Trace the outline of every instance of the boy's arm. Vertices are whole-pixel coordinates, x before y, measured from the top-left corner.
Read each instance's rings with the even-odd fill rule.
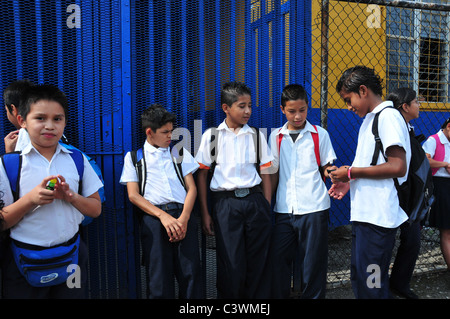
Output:
[[[5,136],[4,141],[5,147],[5,151],[6,153],[13,152],[15,149],[18,139],[19,130],[17,130],[11,132]]]
[[[352,179],[357,178],[382,179],[403,177],[405,175],[407,170],[406,153],[402,147],[394,145],[387,148],[386,152],[387,162],[382,164],[366,167],[352,167],[350,174]],[[331,173],[332,179],[334,181],[338,181],[345,182],[349,181],[348,174],[349,166],[346,165],[339,168]]]
[[[144,212],[152,216],[157,217],[165,228],[171,242],[177,240],[182,234],[182,226],[181,222],[176,219],[169,214],[164,211],[153,205],[147,200],[139,193],[139,186],[137,182],[127,182],[127,190],[129,199],[132,204],[136,206]]]
[[[5,223],[5,228],[7,229],[12,227],[18,223],[27,213],[32,211],[39,206],[51,203],[54,199],[54,192],[50,190],[46,189],[47,183],[52,179],[56,178],[56,176],[50,176],[43,179],[43,181],[29,192],[20,198],[15,202],[3,208],[3,216]]]
[[[266,199],[269,203],[271,203],[272,195],[272,178],[271,176],[276,174],[266,174],[262,172],[261,174],[262,184],[263,194]]]
[[[187,225],[191,215],[192,210],[194,206],[197,195],[197,190],[194,179],[192,173],[190,173],[183,177],[185,182],[187,192],[184,204],[182,213],[178,219],[182,224],[182,228],[183,232],[182,237],[178,239],[180,240],[185,237],[187,230]]]
[[[210,236],[214,235],[213,224],[211,217],[208,210],[207,195],[207,181],[208,169],[199,169],[197,177],[197,185],[199,202],[202,221],[202,227],[205,234]]]

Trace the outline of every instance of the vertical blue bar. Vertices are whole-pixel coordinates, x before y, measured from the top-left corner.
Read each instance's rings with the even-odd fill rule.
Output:
[[[116,80],[113,87],[120,87],[120,82],[122,90],[121,95],[122,99],[117,106],[119,108],[122,104],[122,111],[121,115],[114,116],[114,122],[121,123],[122,131],[115,129],[114,133],[115,141],[122,140],[122,151],[132,149],[132,123],[135,119],[132,116],[132,101],[131,94],[132,90],[131,75],[132,70],[131,59],[132,54],[131,49],[131,23],[132,19],[131,12],[131,5],[129,0],[122,0],[120,8],[121,14],[121,30],[114,30],[114,34],[121,32],[121,71],[122,69],[121,79]],[[139,263],[136,263],[135,248],[136,242],[134,237],[137,235],[134,229],[134,219],[132,207],[128,205],[130,209],[127,211],[124,205],[124,187],[117,185],[118,189],[116,193],[116,207],[123,211],[125,216],[126,234],[126,250],[122,256],[127,256],[126,260],[120,260],[126,263],[127,268],[128,290],[128,296],[122,296],[120,297],[136,298],[138,289],[137,280],[137,273],[139,269]],[[121,165],[116,165],[117,176],[120,176],[120,172],[123,165],[123,160],[124,154],[123,152],[117,160]]]
[[[57,40],[56,38],[57,44],[57,64],[58,66],[57,70],[58,76],[57,75],[58,81],[58,87],[64,92],[64,79],[63,58],[64,54],[63,49],[63,36],[62,29],[64,22],[61,12],[62,12],[61,2],[57,0],[55,4],[56,18],[56,34]]]
[[[221,15],[220,0],[215,0],[215,61],[215,89],[214,91],[216,95],[216,105],[214,105],[214,125],[219,125],[223,116],[223,112],[221,108],[220,100],[221,82],[221,49],[220,51],[221,45]]]
[[[187,60],[188,54],[188,48],[187,44],[188,40],[187,35],[187,1],[181,1],[181,11],[182,37],[181,42],[182,40],[182,61],[181,65],[182,69],[181,97],[181,106],[180,110],[182,114],[177,114],[177,119],[181,115],[181,121],[179,120],[180,125],[185,128],[188,128],[188,114],[190,110],[188,103],[189,90],[188,69],[188,64]]]
[[[207,123],[206,113],[205,90],[205,78],[204,71],[206,66],[205,59],[206,61],[205,54],[205,11],[204,13],[205,7],[204,0],[199,0],[199,15],[198,19],[199,33],[199,61],[198,74],[200,81],[199,85],[200,93],[199,91],[200,97],[199,101],[200,103],[200,116],[202,121],[203,131],[206,127]]]
[[[17,79],[21,79],[23,76],[23,69],[22,50],[21,33],[20,10],[19,0],[14,0],[13,5],[14,17],[14,27],[15,43],[16,61],[16,65]]]
[[[37,64],[38,80],[39,84],[44,82],[43,51],[43,47],[42,40],[43,42],[41,11],[41,1],[39,0],[35,0],[36,23],[36,30],[37,52]]]
[[[231,80],[235,80],[235,75],[236,55],[236,40],[237,36],[236,31],[236,5],[235,0],[230,0],[230,28],[231,26],[230,33],[230,78]]]
[[[148,8],[148,12],[149,20],[148,22],[149,28],[149,77],[148,81],[150,88],[150,100],[151,102],[155,101],[155,88],[154,84],[156,83],[155,79],[155,75],[154,44],[154,2],[149,0]]]
[[[165,105],[168,110],[172,112],[172,90],[173,92],[172,83],[172,47],[171,49],[172,41],[171,16],[171,1],[166,1],[165,12],[166,31],[165,36],[166,36],[165,41],[165,50],[166,48],[165,57],[165,64],[164,68],[165,74],[165,84],[166,88],[165,93]]]

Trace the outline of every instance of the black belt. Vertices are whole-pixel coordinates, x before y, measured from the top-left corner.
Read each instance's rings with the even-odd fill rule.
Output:
[[[170,202],[170,203],[159,205],[153,205],[159,208],[164,211],[174,210],[179,209],[183,209],[183,204],[178,203],[174,202]]]
[[[227,197],[244,198],[249,195],[255,193],[262,193],[262,187],[259,185],[257,185],[251,188],[239,188],[234,190],[228,191],[216,191],[212,192],[213,196],[220,197]]]

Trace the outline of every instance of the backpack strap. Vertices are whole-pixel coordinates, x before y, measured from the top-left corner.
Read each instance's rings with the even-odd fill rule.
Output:
[[[187,190],[183,176],[182,171],[182,162],[178,163],[176,159],[171,155],[172,156],[172,160],[174,167],[175,171],[180,182],[185,189],[186,190]],[[179,151],[179,155],[182,156],[183,156],[183,149],[182,147]]]
[[[143,195],[145,190],[146,170],[146,166],[145,159],[143,153],[143,149],[141,148],[137,150],[132,150],[130,153],[132,161],[137,173],[140,194]]]
[[[215,168],[216,164],[217,153],[218,133],[217,127],[211,127],[210,146],[210,155],[212,159],[212,161],[210,167],[210,171],[213,172]]]
[[[389,108],[393,108],[392,106],[388,106],[384,108],[380,111],[381,112],[376,113],[373,121],[372,130],[375,140],[375,147],[374,152],[372,157],[371,166],[375,166],[377,162],[380,153],[380,151],[387,163],[387,158],[384,153],[382,142],[379,136],[378,127],[378,118],[382,111]],[[398,189],[399,185],[398,179],[397,178],[393,178],[396,189]]]
[[[76,149],[71,149],[69,150],[73,153],[69,153],[69,154],[72,158],[76,166],[79,177],[79,182],[78,193],[82,195],[82,188],[83,182],[82,184],[84,173],[84,161],[83,154],[79,151]]]
[[[10,187],[12,192],[14,201],[17,201],[19,198],[20,178],[21,172],[22,160],[21,151],[4,154],[2,157],[2,162],[10,183]],[[70,154],[76,166],[79,177],[79,182],[78,193],[81,194],[82,190],[82,182],[84,170],[84,161],[82,153],[76,149],[72,149]]]
[[[22,162],[21,151],[7,153],[1,156],[3,165],[9,180],[10,186],[13,196],[14,201],[17,201],[19,197],[19,186]]]
[[[385,154],[384,153],[383,146],[381,140],[379,136],[378,127],[378,118],[382,111],[388,108],[393,108],[389,106],[388,106],[384,108],[380,111],[381,112],[376,113],[373,121],[372,128],[372,134],[374,135],[375,141],[375,147],[374,152],[372,157],[371,166],[375,166],[377,162],[380,152],[387,161]]]
[[[442,144],[438,135],[439,134],[435,134],[430,136],[430,137],[434,138],[436,142],[436,146],[435,153],[433,159],[440,162],[444,161],[445,157],[445,148],[444,144]],[[432,175],[435,175],[439,168],[432,168]]]
[[[146,182],[146,165],[144,153],[143,149],[139,148],[138,150],[133,150],[130,152],[131,158],[137,174],[140,193],[142,195],[144,195]],[[175,158],[171,155],[173,165],[177,176],[180,182],[186,190],[186,187],[182,173],[182,168],[181,163],[177,163]],[[180,155],[184,154],[182,148],[180,151]]]
[[[319,140],[319,136],[318,131],[316,125],[311,125],[315,128],[315,132],[311,132],[312,140],[313,138],[314,147],[314,151],[317,164],[322,177],[325,182],[325,176],[321,165],[320,154],[319,145],[320,147]],[[284,135],[282,134],[278,134],[277,137],[277,143],[278,153],[280,157],[281,140],[282,141]],[[279,131],[280,133],[281,129],[281,127]]]
[[[216,164],[216,160],[218,152],[218,146],[217,148],[218,138],[218,131],[216,127],[211,127],[210,148],[210,153],[212,160],[212,162],[210,166],[210,171],[213,172],[215,168]],[[260,171],[260,132],[258,128],[251,126],[249,127],[254,130],[255,130],[256,136],[256,144],[254,139],[254,142],[256,146],[256,155],[257,153],[256,168],[259,175]]]
[[[256,144],[256,168],[259,175],[260,173],[260,132],[258,128],[251,126],[252,129],[255,130],[256,136],[256,143],[253,144]]]

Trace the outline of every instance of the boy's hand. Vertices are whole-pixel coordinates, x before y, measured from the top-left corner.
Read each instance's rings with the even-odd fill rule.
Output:
[[[350,183],[348,182],[337,182],[332,185],[328,192],[330,196],[336,199],[341,200],[346,194],[349,190],[350,186]]]
[[[211,217],[208,212],[207,214],[202,214],[202,228],[205,235],[209,236],[213,236],[215,235],[214,231],[213,222]]]
[[[58,180],[55,186],[54,193],[54,198],[63,200],[71,204],[77,194],[73,191],[70,188],[69,184],[67,184],[65,179],[63,176],[59,175],[58,174],[57,179]]]
[[[36,206],[49,204],[52,203],[55,198],[54,193],[54,191],[46,189],[46,187],[49,181],[56,178],[56,176],[49,176],[45,178],[44,178],[41,183],[31,190],[29,194],[31,202]]]
[[[180,240],[184,238],[185,236],[185,231],[183,230],[183,226],[181,222],[177,219],[176,219],[167,213],[165,213],[159,217],[162,224],[165,228],[170,242],[175,242]]]
[[[5,152],[7,153],[12,152],[14,151],[17,143],[18,138],[19,130],[15,130],[17,131],[13,131],[6,135],[4,139],[5,148]]]

